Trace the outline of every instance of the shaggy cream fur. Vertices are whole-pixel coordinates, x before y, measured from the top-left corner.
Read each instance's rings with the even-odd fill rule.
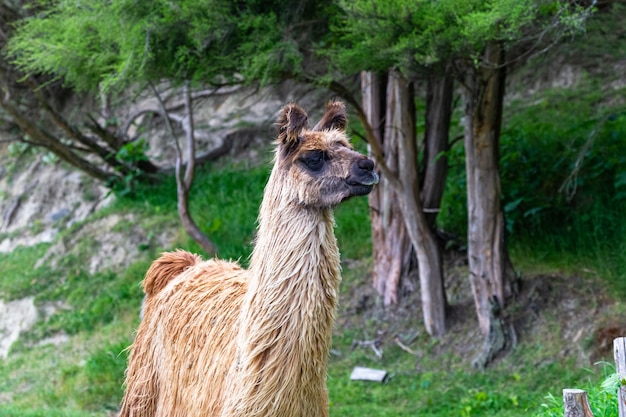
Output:
[[[144,280],[146,296],[144,316],[130,354],[121,417],[267,416],[286,417],[328,416],[326,377],[332,329],[340,279],[340,259],[334,232],[333,208],[342,201],[355,195],[366,195],[378,180],[371,161],[352,150],[345,133],[346,113],[342,103],[330,102],[325,115],[313,130],[306,130],[307,114],[295,104],[282,109],[278,119],[279,133],[275,162],[261,205],[257,238],[248,270],[243,270],[238,264],[216,260],[202,261],[198,256],[182,251],[167,253],[153,263]]]

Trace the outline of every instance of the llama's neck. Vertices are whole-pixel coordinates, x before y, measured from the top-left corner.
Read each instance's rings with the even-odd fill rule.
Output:
[[[334,232],[334,217],[331,209],[323,209],[307,208],[290,199],[290,194],[283,191],[290,187],[297,187],[297,184],[287,184],[277,179],[278,175],[274,171],[267,185],[260,211],[257,238],[250,262],[250,285],[254,287],[248,292],[256,294],[261,291],[279,296],[274,302],[290,307],[294,305],[294,300],[288,297],[288,294],[300,296],[310,295],[300,293],[303,285],[323,288],[327,296],[321,300],[310,294],[315,302],[327,305],[329,301],[335,302],[340,278],[339,253]],[[279,307],[272,302],[271,308]],[[280,287],[280,293],[273,290]]]
[[[287,198],[284,187],[292,185],[280,183],[274,171],[266,188],[260,215],[257,239],[250,264],[248,292],[243,304],[238,339],[238,362],[233,381],[239,394],[234,415],[262,415],[287,416],[327,415],[326,373],[332,328],[340,278],[339,254],[334,233],[334,220],[332,211],[306,208]]]

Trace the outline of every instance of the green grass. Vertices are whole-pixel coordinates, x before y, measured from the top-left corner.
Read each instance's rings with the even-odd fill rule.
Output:
[[[94,413],[90,413],[82,411],[69,411],[64,408],[59,409],[53,408],[35,409],[16,407],[11,405],[5,406],[0,405],[0,417],[95,417],[100,416],[103,414]]]
[[[122,393],[122,383],[126,360],[125,348],[132,342],[132,330],[136,327],[142,295],[140,281],[151,262],[162,248],[146,247],[138,261],[122,272],[102,271],[90,274],[82,260],[96,247],[88,239],[76,243],[71,254],[64,255],[56,267],[34,268],[35,263],[47,252],[50,243],[28,248],[17,248],[12,254],[0,255],[3,279],[0,283],[2,298],[13,299],[35,294],[37,306],[54,300],[67,304],[45,320],[40,321],[13,346],[9,359],[0,362],[0,401],[4,394],[28,391],[27,395],[15,395],[10,403],[0,402],[0,415],[100,416],[118,406]],[[197,222],[218,245],[221,257],[236,259],[246,265],[256,229],[256,219],[265,183],[269,175],[268,167],[246,168],[230,165],[219,171],[206,168],[198,171],[190,203]],[[172,178],[164,178],[160,183],[140,186],[135,194],[120,198],[113,204],[84,222],[73,226],[59,235],[57,239],[68,239],[86,224],[112,214],[132,213],[145,230],[158,230],[160,224],[177,224],[175,183]],[[371,244],[368,215],[367,198],[349,200],[337,213],[337,233],[344,257],[357,258],[369,255]],[[71,342],[57,349],[52,346],[31,346],[40,340],[60,333],[69,335]],[[200,248],[180,231],[176,246],[201,253]]]
[[[58,346],[50,345],[22,348],[12,353],[6,360],[0,361],[0,397],[11,395],[11,402],[0,401],[0,415],[14,416],[32,415],[75,416],[80,417],[105,416],[109,410],[116,409],[120,396],[126,357],[123,351],[130,343],[133,329],[137,324],[138,317],[136,313],[121,318],[115,322],[72,336],[70,343],[65,343]]]
[[[2,281],[2,292],[15,295],[37,294],[36,301],[63,300],[72,308],[59,310],[46,322],[40,323],[15,346],[9,359],[0,363],[0,396],[15,393],[10,404],[0,403],[0,415],[104,416],[118,404],[122,394],[121,384],[126,360],[124,348],[130,344],[142,295],[139,283],[152,258],[157,255],[157,247],[144,252],[145,257],[122,273],[103,271],[90,275],[81,263],[81,250],[88,251],[90,246],[86,244],[77,254],[66,257],[56,270],[33,270],[34,261],[46,250],[47,246],[22,249],[0,259],[4,271],[7,264],[10,278]],[[420,354],[416,357],[391,344],[386,346],[383,360],[376,359],[367,348],[352,348],[353,340],[361,337],[364,331],[374,334],[380,323],[373,319],[357,318],[361,324],[336,329],[332,348],[342,355],[332,355],[328,381],[332,417],[365,415],[498,416],[532,415],[539,411],[547,393],[558,394],[563,386],[586,386],[596,384],[602,378],[597,370],[591,373],[564,359],[550,360],[562,348],[532,339],[519,346],[504,360],[484,372],[472,370],[468,362],[449,353],[431,356],[430,351],[438,344],[423,334],[411,346]],[[192,205],[198,221],[205,228],[212,224],[209,233],[218,244],[224,257],[247,259],[255,229],[255,221],[264,183],[268,174],[267,168],[244,170],[231,166],[219,171],[204,170],[199,173]],[[344,258],[365,259],[344,271],[343,292],[367,284],[371,243],[368,221],[367,198],[352,199],[337,211],[337,235]],[[111,213],[134,213],[149,230],[154,227],[153,215],[163,221],[175,220],[175,198],[171,178],[162,183],[143,189],[136,197],[123,199],[107,210]],[[349,381],[350,370],[356,365],[387,369],[392,376],[386,384]],[[57,347],[48,346],[32,347],[28,344],[60,331],[71,336],[71,342]],[[195,248],[181,237],[181,247]],[[29,289],[29,285],[37,285],[37,291]],[[420,326],[418,316],[414,325]]]
[[[618,417],[618,409],[617,405],[618,399],[617,390],[618,392],[619,383],[614,365],[605,364],[603,369],[605,377],[602,383],[588,383],[575,387],[578,389],[583,389],[587,391],[590,407],[594,416],[611,417]],[[563,399],[551,393],[545,397],[545,402],[541,403],[541,408],[536,417],[561,417],[563,414]]]
[[[44,243],[30,247],[18,247],[10,253],[0,253],[0,265],[2,265],[2,278],[0,281],[0,299],[15,299],[37,294],[46,285],[44,268],[35,268],[36,262],[44,255],[50,244]]]

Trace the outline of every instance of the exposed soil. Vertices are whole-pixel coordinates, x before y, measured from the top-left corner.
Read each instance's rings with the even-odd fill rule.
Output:
[[[510,301],[506,311],[506,320],[513,348],[520,343],[543,340],[552,346],[563,346],[552,360],[573,356],[580,367],[588,366],[600,360],[612,361],[612,344],[614,338],[626,335],[626,325],[618,317],[611,315],[620,304],[610,296],[605,286],[597,276],[583,272],[579,275],[545,274],[521,276],[518,294]],[[479,330],[468,280],[465,254],[461,252],[446,253],[446,291],[450,305],[448,309],[447,333],[426,350],[421,350],[412,343],[422,336],[427,337],[422,321],[418,284],[415,291],[403,294],[398,305],[385,307],[373,288],[369,274],[357,283],[343,289],[337,323],[337,332],[349,331],[360,335],[353,346],[369,349],[376,355],[383,354],[386,348],[397,346],[416,356],[418,367],[420,358],[426,356],[444,361],[452,356],[460,359],[469,366],[482,350],[483,340]],[[358,261],[347,261],[347,267],[359,267]],[[508,353],[504,352],[494,360],[502,360]],[[430,344],[418,343],[424,347]]]

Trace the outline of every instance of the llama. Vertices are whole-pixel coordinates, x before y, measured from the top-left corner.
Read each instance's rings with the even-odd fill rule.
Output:
[[[378,181],[373,162],[352,149],[345,132],[347,118],[344,103],[334,101],[328,104],[324,116],[311,130],[307,129],[307,112],[293,103],[281,109],[278,119],[279,130],[273,168],[265,190],[258,219],[258,231],[248,270],[244,270],[236,263],[217,260],[202,261],[198,256],[182,251],[165,253],[150,266],[143,283],[146,296],[144,315],[131,350],[126,377],[126,390],[121,409],[120,417],[264,416],[289,417],[328,416],[328,398],[326,378],[332,328],[340,280],[340,259],[334,232],[333,208],[349,197],[367,195]]]

